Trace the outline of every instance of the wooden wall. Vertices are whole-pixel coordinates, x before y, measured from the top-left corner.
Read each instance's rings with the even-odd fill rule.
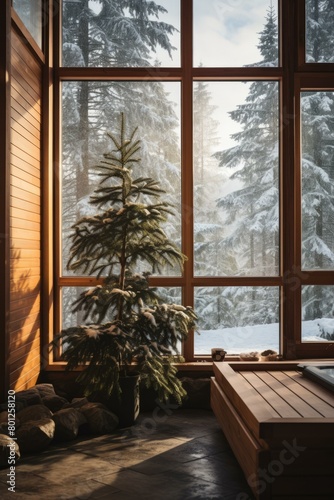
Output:
[[[9,182],[10,186],[9,203],[10,229],[10,304],[8,334],[8,356],[7,365],[9,384],[12,389],[19,390],[32,386],[36,382],[40,369],[40,326],[41,248],[41,128],[42,65],[19,32],[12,27],[11,34],[11,57],[10,142],[10,169]]]

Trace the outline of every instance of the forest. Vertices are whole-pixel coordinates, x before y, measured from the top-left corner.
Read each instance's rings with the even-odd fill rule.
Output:
[[[225,276],[280,276],[280,133],[279,83],[275,81],[253,81],[240,83],[194,81],[193,93],[194,261],[194,275],[210,277]],[[93,167],[108,146],[106,132],[112,132],[121,112],[125,114],[130,129],[139,128],[143,174],[158,179],[166,191],[166,200],[174,205],[175,215],[166,225],[167,235],[181,246],[181,107],[179,82],[107,80],[106,81],[67,81],[62,83],[61,183],[62,187],[62,251],[63,275],[69,275],[66,266],[69,256],[69,237],[73,224],[90,210],[89,198],[97,183]],[[62,65],[66,67],[157,67],[162,53],[170,59],[172,65],[178,51],[172,41],[180,30],[168,18],[168,2],[129,0],[63,0]],[[308,91],[301,94],[302,175],[302,266],[304,271],[333,269],[334,265],[334,155],[334,91]],[[279,287],[229,287],[199,287],[195,289],[195,308],[200,320],[200,328],[203,332],[262,325],[277,325],[279,321],[280,295]],[[306,4],[306,61],[319,63],[334,62],[334,1],[308,0]],[[278,14],[269,0],[262,30],[258,35],[259,60],[253,66],[278,67]],[[309,285],[302,288],[303,322],[332,317],[334,287]],[[81,289],[63,288],[64,327],[71,323],[71,304]],[[241,89],[238,103],[229,109],[221,109],[221,102],[233,96],[237,88]],[[181,292],[177,288],[165,290],[167,300],[180,300]],[[163,276],[173,275],[173,269],[164,269]],[[207,336],[207,352],[211,347],[211,339]],[[228,140],[222,140],[222,134],[228,134]],[[230,134],[229,123],[234,123]]]

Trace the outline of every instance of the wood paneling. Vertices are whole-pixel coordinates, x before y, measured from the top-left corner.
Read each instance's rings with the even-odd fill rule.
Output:
[[[0,20],[0,128],[0,234],[0,371],[0,398],[3,402],[7,396],[8,385],[9,381],[9,371],[7,362],[8,350],[8,337],[7,333],[8,329],[10,296],[9,298],[9,268],[8,263],[10,251],[9,244],[9,209],[8,205],[9,189],[9,168],[10,156],[9,152],[10,134],[9,122],[10,118],[10,87],[11,83],[10,72],[10,2],[2,2]]]
[[[8,330],[8,345],[9,380],[11,388],[19,390],[29,387],[36,382],[40,369],[40,314],[41,258],[41,107],[42,85],[42,65],[31,53],[26,43],[21,40],[19,35],[12,28],[11,59],[11,113],[10,117],[11,137],[10,177],[9,182],[10,195],[9,199],[10,213],[10,318]]]

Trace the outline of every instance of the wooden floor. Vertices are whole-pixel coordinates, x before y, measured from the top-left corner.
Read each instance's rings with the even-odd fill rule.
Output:
[[[278,362],[274,363],[224,363],[215,363],[214,368],[215,376],[212,380],[211,401],[212,407],[256,497],[260,499],[315,499],[334,498],[334,393],[303,376],[296,368],[296,364]]]

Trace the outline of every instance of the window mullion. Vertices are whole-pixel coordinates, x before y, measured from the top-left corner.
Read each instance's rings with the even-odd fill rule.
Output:
[[[285,358],[292,359],[296,357],[296,341],[300,340],[301,301],[300,296],[300,274],[297,259],[300,245],[299,241],[300,235],[300,213],[297,206],[297,199],[300,195],[300,186],[297,176],[298,154],[295,153],[295,146],[296,114],[297,110],[294,106],[295,91],[294,72],[297,54],[296,40],[295,11],[294,3],[282,0],[281,5],[281,24],[284,28],[284,34],[281,38],[281,44],[283,75],[281,101],[281,180],[282,184],[281,201],[281,263],[281,274],[283,278],[283,288],[281,298],[281,311],[282,329],[281,333],[282,351]]]
[[[185,263],[184,270],[184,275],[185,285],[183,291],[183,298],[185,305],[194,306],[193,288],[191,284],[193,275],[193,257],[194,253],[193,246],[193,182],[192,159],[193,161],[192,104],[193,95],[192,86],[192,67],[193,63],[192,59],[193,49],[193,23],[192,0],[181,0],[181,66],[182,72],[181,95],[181,135],[182,193],[182,250],[188,259]],[[184,346],[184,355],[187,361],[193,360],[194,352],[194,341],[191,334]]]

